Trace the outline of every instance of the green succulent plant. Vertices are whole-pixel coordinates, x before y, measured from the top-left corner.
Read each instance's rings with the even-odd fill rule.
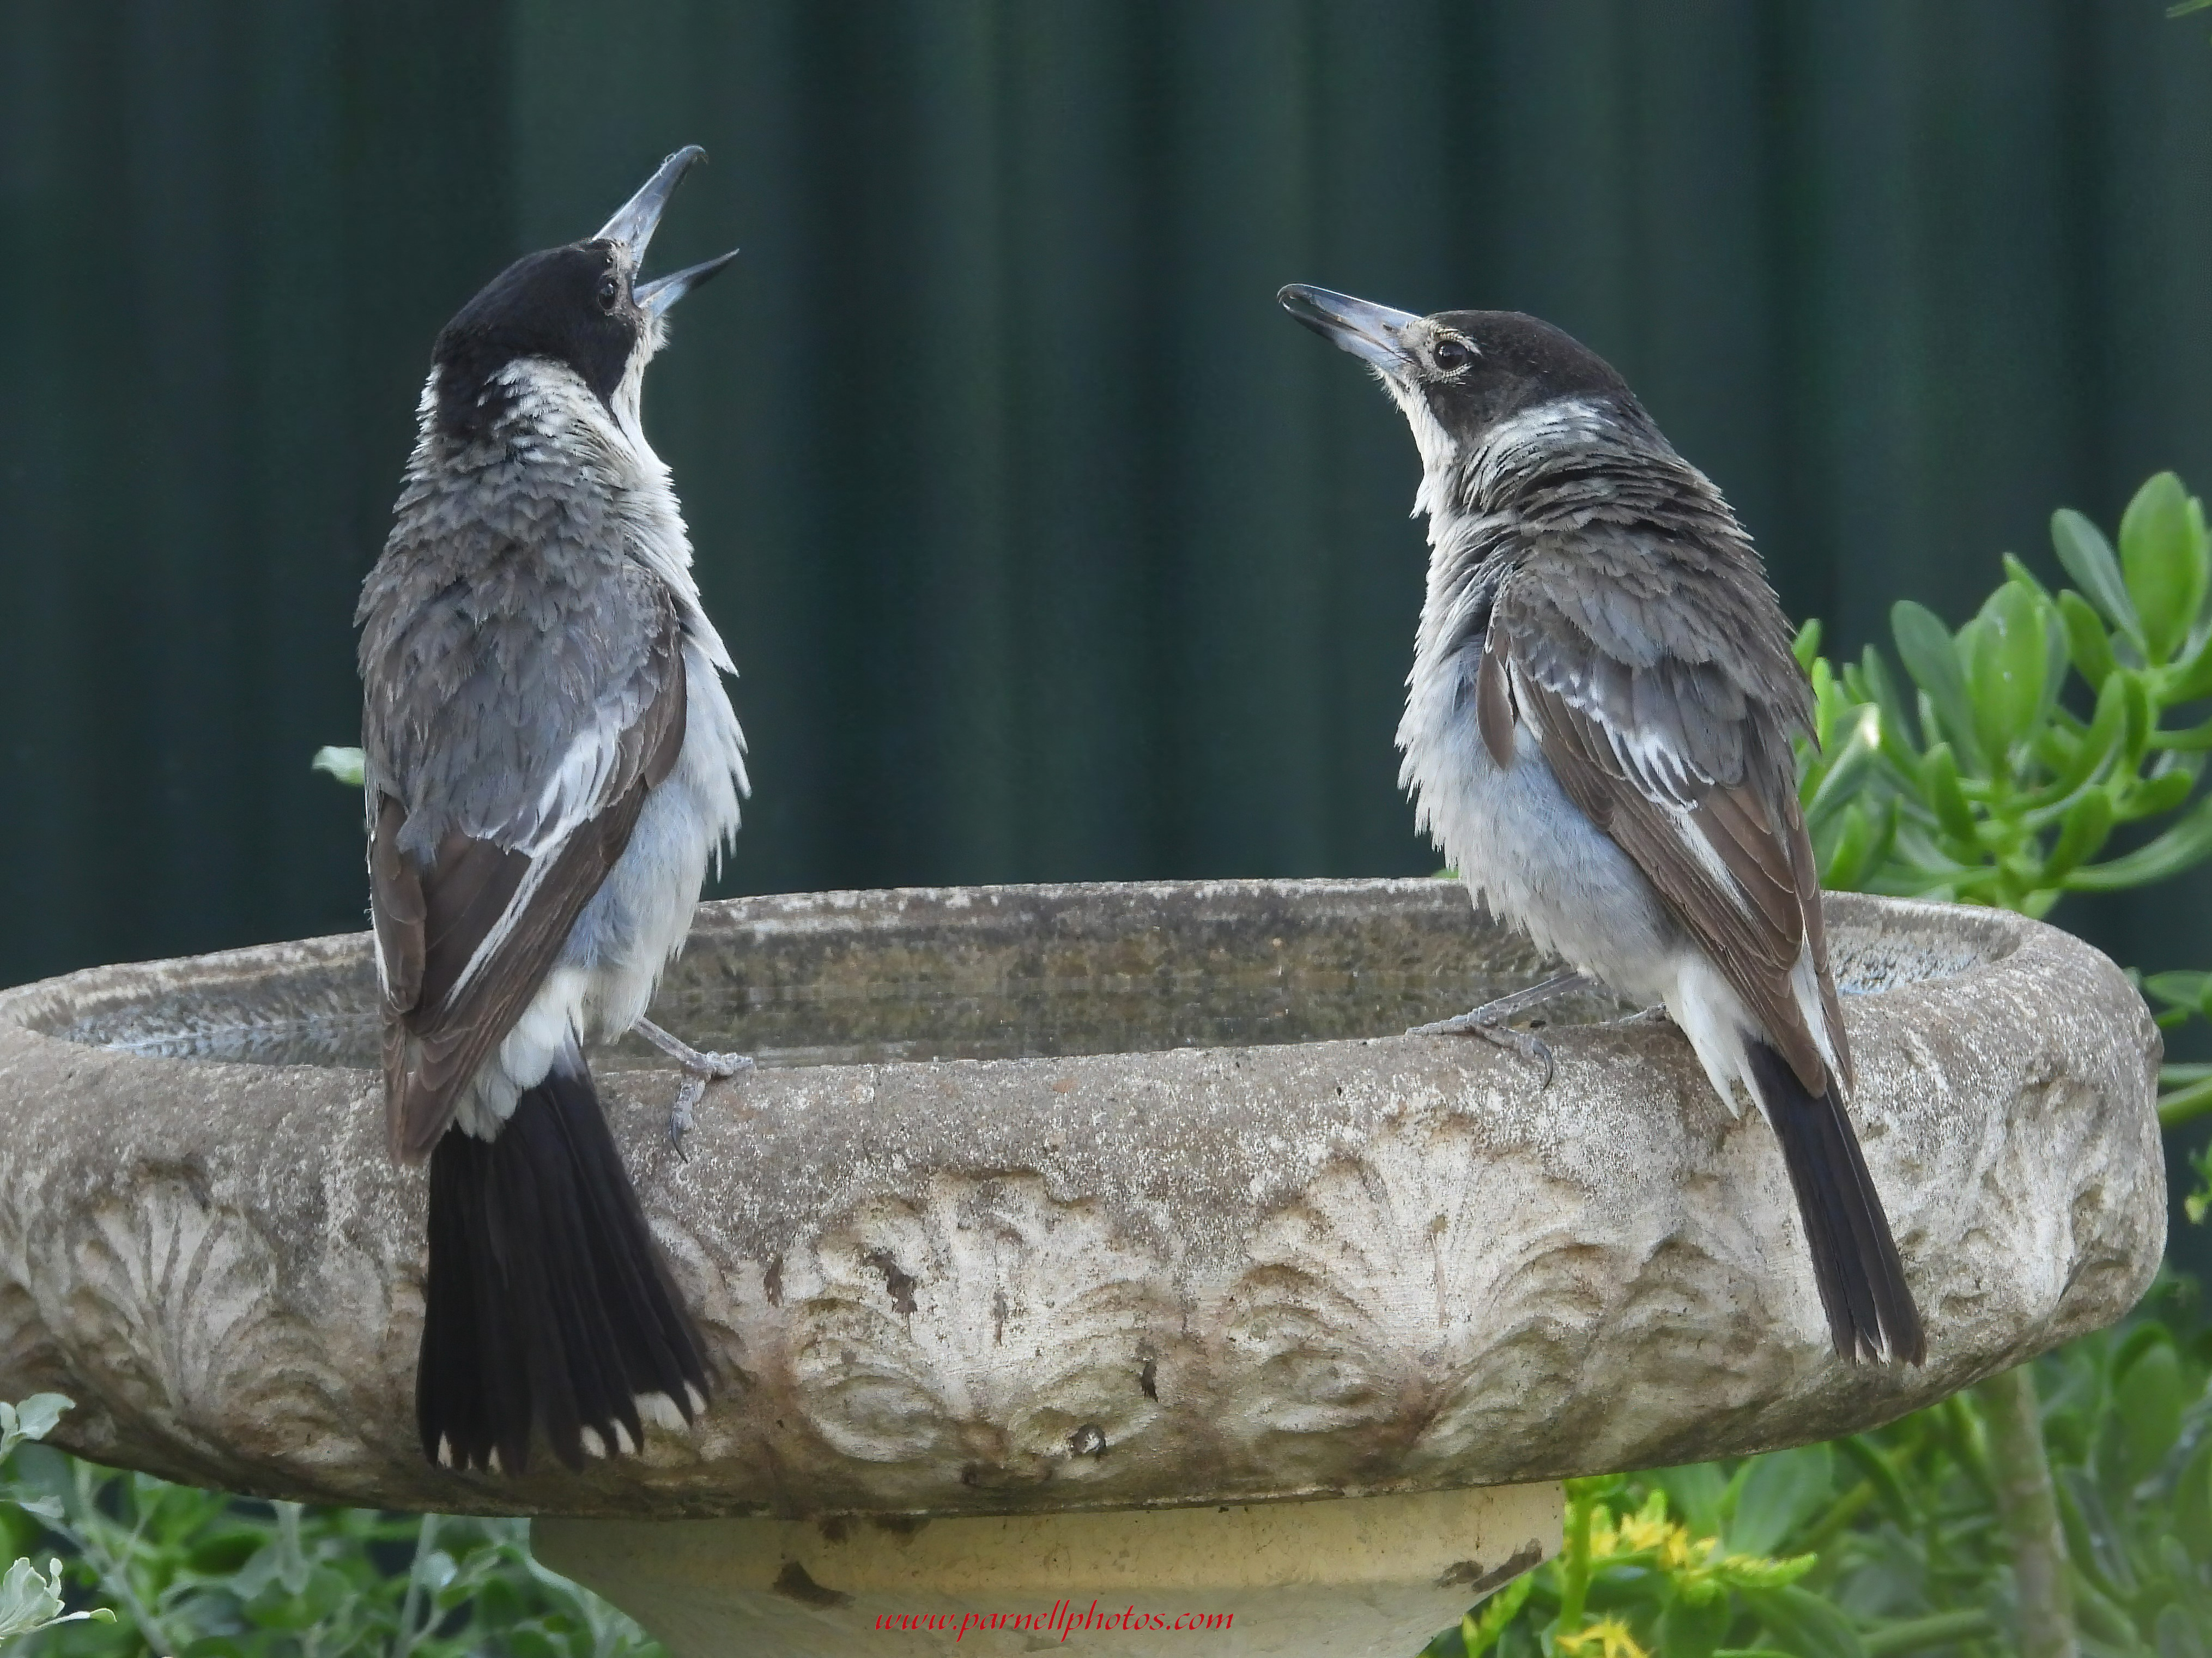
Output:
[[[2053,592],[2008,554],[2005,580],[1956,632],[1910,600],[1893,607],[1893,632],[1904,682],[1875,646],[1840,668],[1819,656],[1820,624],[1808,623],[1796,646],[1814,685],[1816,744],[1800,743],[1802,796],[1825,883],[1831,887],[1988,903],[2042,917],[2067,893],[2118,891],[2169,880],[2212,855],[2212,795],[2197,789],[2212,735],[2212,552],[2203,504],[2169,471],[2148,480],[2123,513],[2116,548],[2086,517],[2064,508],[2053,515],[2051,535],[2059,563],[2077,586]],[[2143,981],[2168,1029],[2212,1012],[2212,974],[2172,971]],[[2174,1128],[2212,1110],[2212,1065],[2169,1065],[2162,1075],[2161,1122]]]

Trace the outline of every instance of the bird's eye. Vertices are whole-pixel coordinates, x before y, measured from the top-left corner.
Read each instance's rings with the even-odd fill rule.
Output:
[[[1475,354],[1472,348],[1462,341],[1448,337],[1439,340],[1433,348],[1432,357],[1437,369],[1446,373],[1455,373],[1469,365],[1474,360]]]
[[[619,300],[621,289],[617,276],[610,271],[601,280],[597,293],[597,301],[603,313],[612,314]]]

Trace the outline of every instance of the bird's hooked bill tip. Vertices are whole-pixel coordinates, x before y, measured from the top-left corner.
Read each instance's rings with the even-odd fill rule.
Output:
[[[1344,349],[1385,369],[1401,367],[1411,360],[1405,331],[1422,319],[1415,315],[1323,288],[1295,282],[1279,289],[1278,302],[1296,319]]]
[[[688,293],[713,277],[738,257],[739,250],[733,250],[679,271],[633,286],[633,300],[641,307],[651,314],[664,314]]]
[[[592,240],[622,243],[629,248],[634,259],[641,260],[677,185],[692,167],[708,159],[702,146],[686,145],[667,156],[644,185],[617,211]]]

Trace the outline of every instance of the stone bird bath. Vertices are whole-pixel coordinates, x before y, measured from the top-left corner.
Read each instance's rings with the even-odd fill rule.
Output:
[[[0,1395],[58,1389],[78,1401],[59,1438],[86,1456],[246,1494],[391,1508],[535,1514],[540,1555],[623,1604],[678,1653],[856,1653],[882,1647],[886,1613],[1026,1612],[1048,1629],[967,1632],[961,1649],[1015,1653],[1060,1645],[1066,1613],[1163,1618],[1160,1633],[1076,1629],[1071,1647],[1196,1651],[1177,1614],[1232,1614],[1208,1652],[1403,1655],[1558,1544],[1559,1479],[1790,1446],[1877,1424],[2124,1313],[2160,1257],[2166,1206],[2153,1092],[2158,1037],[2138,997],[2103,956],[2052,928],[1996,912],[1839,896],[1828,907],[1858,1070],[1860,1129],[1931,1333],[1924,1370],[1851,1369],[1832,1357],[1779,1153],[1761,1124],[1730,1119],[1670,1025],[1641,1019],[1553,1029],[1556,1080],[1480,1042],[1393,1034],[1534,978],[1544,964],[1441,881],[1062,886],[787,896],[706,905],[655,1016],[700,1045],[759,1054],[762,1071],[710,1091],[682,1160],[662,1133],[676,1077],[617,1050],[605,1092],[643,1201],[720,1366],[721,1388],[701,1429],[573,1477],[550,1461],[514,1483],[426,1467],[410,1416],[423,1254],[423,1178],[384,1159],[368,951],[358,935],[83,973],[0,994]]]

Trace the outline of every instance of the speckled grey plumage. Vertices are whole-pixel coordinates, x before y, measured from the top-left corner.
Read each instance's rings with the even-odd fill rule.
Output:
[[[1400,743],[1419,817],[1477,897],[1580,971],[1634,1002],[1662,1005],[1689,1039],[1723,1102],[1755,1101],[1777,1130],[1803,1208],[1808,1242],[1838,1351],[1858,1358],[1919,1360],[1925,1349],[1920,1318],[1845,1108],[1855,1074],[1821,926],[1818,871],[1798,802],[1791,737],[1808,726],[1810,689],[1791,653],[1791,632],[1749,539],[1716,487],[1675,452],[1614,370],[1556,327],[1517,313],[1463,311],[1421,317],[1296,285],[1279,296],[1291,314],[1368,362],[1408,421],[1424,465],[1415,511],[1427,513],[1431,559]],[[1494,1014],[1480,1009],[1431,1029],[1499,1035]]]
[[[1565,797],[1534,733],[1522,726],[1516,739],[1528,764],[1496,765],[1476,728],[1474,689],[1492,623],[1511,630],[1530,669],[1589,711],[1610,733],[1623,768],[1655,793],[1688,801],[1690,774],[1710,782],[1788,786],[1779,770],[1790,763],[1786,722],[1804,718],[1808,698],[1756,557],[1720,495],[1633,410],[1614,404],[1576,400],[1545,404],[1497,427],[1475,447],[1423,446],[1432,555],[1399,744],[1405,755],[1400,780],[1414,796],[1419,817],[1477,896],[1525,926],[1539,944],[1633,1000],[1680,1009],[1679,981],[1694,941],[1632,856]],[[1734,1100],[1734,1032],[1703,1032],[1684,1019],[1725,1099]]]
[[[574,925],[550,976],[458,1110],[465,1128],[487,1133],[550,1068],[574,1030],[587,1042],[621,1035],[642,1014],[660,968],[682,941],[714,850],[737,829],[744,779],[743,736],[720,676],[734,669],[699,600],[687,537],[665,468],[645,441],[636,415],[641,361],[608,408],[562,365],[527,359],[508,369],[509,410],[484,435],[460,444],[436,426],[436,372],[422,396],[422,426],[391,537],[360,603],[367,796],[396,793],[409,809],[402,847],[422,857],[453,832],[549,856],[600,804],[619,740],[678,673],[687,704],[683,749],[673,773],[648,793],[626,848]],[[654,649],[672,618],[678,649]]]

